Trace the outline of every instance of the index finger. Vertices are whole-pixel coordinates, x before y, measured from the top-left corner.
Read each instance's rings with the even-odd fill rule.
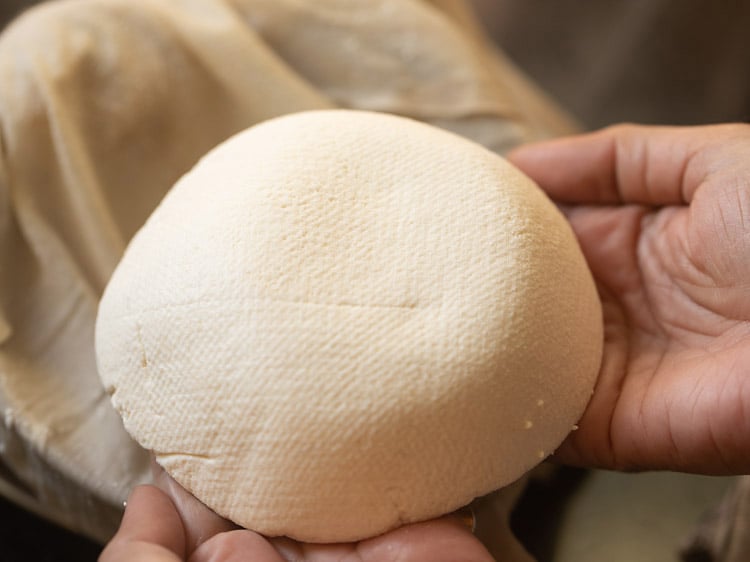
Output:
[[[634,203],[654,206],[688,204],[699,186],[720,162],[713,157],[726,143],[747,132],[742,125],[718,125],[695,127],[666,127],[619,125],[591,133],[523,146],[510,153],[507,158],[538,183],[554,199],[566,203],[595,204]]]

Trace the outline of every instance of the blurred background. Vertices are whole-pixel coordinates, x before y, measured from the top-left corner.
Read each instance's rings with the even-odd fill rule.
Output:
[[[605,0],[583,2],[574,0],[473,0],[482,22],[495,40],[521,68],[588,128],[595,128],[622,121],[667,124],[695,124],[750,120],[750,108],[750,2],[743,0]]]

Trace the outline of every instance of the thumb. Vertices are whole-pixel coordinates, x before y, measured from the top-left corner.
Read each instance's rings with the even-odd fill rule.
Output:
[[[238,529],[237,525],[228,520],[221,517],[206,506],[171,478],[157,463],[153,461],[152,468],[154,483],[172,501],[175,511],[179,514],[184,532],[186,551],[190,555],[202,544],[218,534]]]
[[[129,496],[125,513],[118,531],[102,553],[99,562],[129,562],[135,560],[143,562],[180,562],[184,559],[185,539],[182,523],[173,503],[162,491],[153,486],[139,486],[134,489]]]
[[[600,204],[633,203],[654,206],[688,204],[699,186],[722,160],[717,156],[733,138],[747,135],[744,126],[731,124],[696,127],[665,127],[618,125],[591,133],[522,146],[509,154],[508,159],[533,179],[554,199],[561,202],[584,204]]]

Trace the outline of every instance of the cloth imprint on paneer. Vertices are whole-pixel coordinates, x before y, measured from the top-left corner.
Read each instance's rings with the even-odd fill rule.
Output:
[[[402,117],[341,110],[307,112],[274,119],[237,134],[210,152],[176,184],[130,244],[103,296],[97,322],[97,355],[101,377],[127,429],[180,484],[221,515],[258,532],[316,542],[351,541],[378,534],[402,524],[440,516],[515,480],[556,449],[582,414],[591,395],[599,367],[602,344],[601,310],[594,283],[569,224],[536,185],[502,158],[459,136]]]

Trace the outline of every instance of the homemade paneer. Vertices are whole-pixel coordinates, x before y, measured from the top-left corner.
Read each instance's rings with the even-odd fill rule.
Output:
[[[405,118],[366,112],[333,110],[301,113],[274,119],[237,134],[210,152],[176,184],[130,244],[101,301],[96,332],[99,373],[126,428],[176,481],[221,515],[258,532],[316,542],[348,541],[376,535],[402,524],[440,516],[513,481],[553,452],[583,413],[598,375],[603,337],[600,304],[592,278],[568,222],[535,184],[501,157],[459,136]]]

